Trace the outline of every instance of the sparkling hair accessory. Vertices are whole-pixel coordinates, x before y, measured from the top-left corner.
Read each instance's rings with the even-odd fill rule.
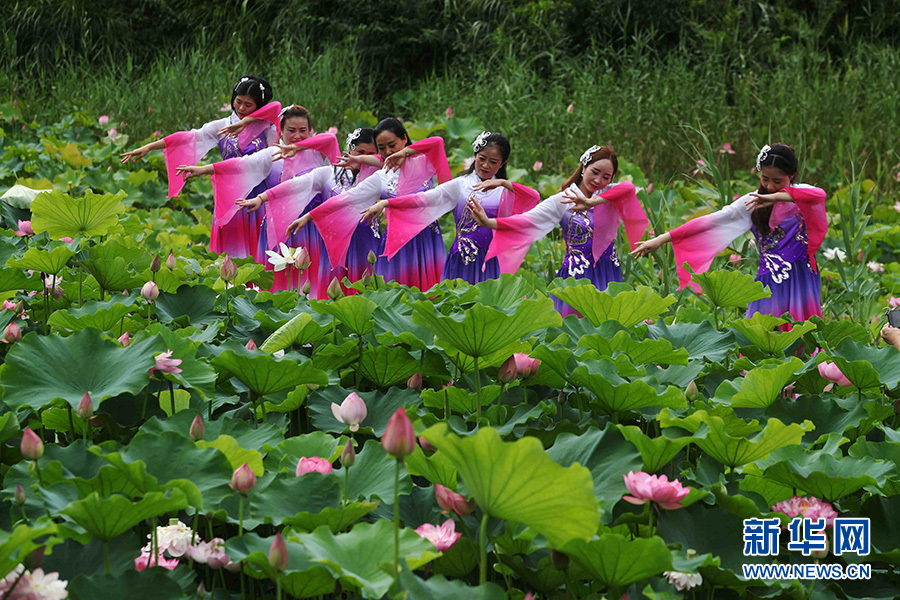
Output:
[[[244,82],[247,81],[249,81],[250,78],[245,76],[246,77],[242,77],[235,85],[233,89],[234,90],[236,91],[239,85]]]
[[[493,133],[488,131],[482,131],[475,140],[472,145],[473,149],[473,152],[477,153],[484,149],[487,145],[487,138]]]
[[[761,171],[761,163],[767,159],[769,151],[772,149],[770,145],[766,144],[761,149],[757,157],[756,166],[757,171]]]
[[[584,167],[590,164],[593,153],[601,149],[601,146],[593,145],[585,151],[581,156],[579,160]]]
[[[307,110],[301,105],[292,104],[287,106],[283,107],[279,114],[279,117],[283,117],[287,112],[296,108],[296,109]]]
[[[356,140],[360,137],[361,133],[361,128],[357,128],[347,135],[345,142],[348,150],[354,150],[356,147]]]

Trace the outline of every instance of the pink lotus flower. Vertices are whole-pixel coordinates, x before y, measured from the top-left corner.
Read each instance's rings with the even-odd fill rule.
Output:
[[[151,302],[155,300],[159,295],[159,289],[156,283],[152,280],[147,282],[142,286],[141,291],[141,296],[145,299]]]
[[[336,135],[338,132],[338,128],[334,126],[332,126],[327,129],[327,133],[334,134]]]
[[[813,520],[825,519],[825,528],[833,528],[834,520],[839,514],[830,504],[811,496],[807,497],[802,497],[794,496],[788,500],[779,502],[771,507],[773,511],[781,512],[791,518],[798,517],[809,518]]]
[[[463,534],[455,532],[455,523],[452,519],[448,519],[444,524],[439,527],[429,524],[423,524],[414,531],[423,538],[431,541],[439,552],[444,552],[453,546]]]
[[[248,340],[249,341],[245,344],[245,348],[251,351],[259,349],[258,348],[256,344],[252,338]]]
[[[896,297],[890,297],[888,301],[890,306],[894,308],[900,307],[900,298]]]
[[[232,479],[228,486],[232,489],[240,493],[244,494],[255,487],[256,481],[256,477],[254,473],[250,468],[247,463],[243,463],[239,468],[234,471]]]
[[[668,481],[666,475],[651,475],[644,472],[635,473],[631,472],[623,476],[627,489],[633,496],[624,495],[623,499],[630,503],[638,505],[651,501],[657,502],[663,509],[679,509],[684,507],[679,503],[690,493],[690,488],[683,487],[678,480]]]
[[[707,166],[705,162],[701,159],[697,159],[696,163],[697,167],[696,169],[692,171],[692,175],[695,175],[701,172]]]
[[[543,167],[543,163],[540,161],[535,161],[535,162],[532,168],[536,172],[537,172],[541,171]]]
[[[367,417],[367,408],[364,401],[354,392],[348,395],[340,405],[333,403],[331,405],[332,412],[336,420],[349,426],[351,432],[356,432],[359,428],[359,424]]]
[[[153,377],[153,372],[156,371],[167,373],[175,374],[183,372],[183,370],[177,367],[182,363],[182,359],[175,359],[171,358],[173,351],[168,349],[165,353],[162,353],[155,356],[155,366],[149,369],[148,374],[149,377]]]
[[[193,441],[202,440],[205,434],[205,429],[204,424],[202,418],[199,413],[198,413],[193,420],[189,429],[189,435]]]
[[[340,461],[342,466],[346,468],[352,467],[355,463],[356,458],[356,454],[352,439],[345,444],[345,445],[340,456]]]
[[[727,141],[719,151],[720,154],[735,154],[735,152],[732,148],[730,144]]]
[[[448,106],[446,110],[445,111],[445,118],[449,120],[450,118],[451,120],[454,116],[454,112],[452,106]]]
[[[527,353],[515,353],[513,357],[515,361],[518,376],[524,378],[528,378],[536,373],[540,365],[541,360],[531,358]]]
[[[35,233],[32,227],[30,220],[24,221],[18,219],[18,230],[14,232],[15,235],[21,237],[29,237],[35,235]]]
[[[268,555],[268,560],[271,567],[282,572],[287,569],[289,560],[288,549],[284,540],[280,532],[276,534],[276,535],[270,547]]]
[[[570,103],[565,111],[570,114],[574,113],[575,107],[574,103]]]
[[[474,512],[476,504],[474,500],[469,502],[461,495],[440,484],[435,484],[435,496],[438,503],[443,511],[448,512],[452,511],[461,516],[466,516]]]
[[[740,265],[742,258],[740,254],[739,254],[734,253],[729,256],[729,262],[733,265],[737,266]]]
[[[153,113],[153,109],[152,106],[148,106],[148,114],[152,114]]]
[[[109,117],[106,115],[101,115],[98,120],[99,125],[102,126],[106,126],[109,122]]]
[[[24,490],[21,485],[17,483],[15,488],[14,495],[14,503],[20,506],[25,504],[26,499],[26,495]]]
[[[22,336],[21,329],[18,324],[13,321],[8,324],[4,329],[2,337],[0,339],[3,343],[12,344],[21,340]]]
[[[821,376],[828,381],[835,383],[840,386],[851,386],[852,382],[844,375],[836,364],[832,362],[823,362],[816,365]]]
[[[179,563],[179,559],[166,559],[160,552],[156,558],[157,559],[152,559],[149,551],[142,550],[141,555],[134,559],[135,570],[140,572],[150,567],[154,567],[158,566],[171,571],[175,569]]]
[[[76,412],[78,417],[84,420],[90,419],[93,415],[93,403],[92,398],[89,392],[85,392],[77,407]]]
[[[407,388],[412,389],[416,391],[421,391],[423,387],[423,382],[422,377],[420,373],[415,373],[407,380]]]
[[[158,129],[154,131],[153,134],[154,139],[159,139],[161,136],[161,131]]]
[[[665,571],[662,576],[667,577],[669,583],[675,586],[676,590],[681,591],[689,590],[694,587],[701,585],[703,582],[702,576],[697,573],[688,573],[673,571]]]
[[[24,459],[29,460],[38,460],[43,456],[44,450],[44,445],[41,439],[30,427],[26,427],[24,431],[20,444],[20,451]]]
[[[115,140],[121,137],[121,135],[123,135],[118,133],[116,128],[112,128],[107,131],[108,136],[111,140]]]
[[[418,442],[423,451],[427,453],[432,454],[437,451],[437,448],[432,445],[427,439],[422,436],[418,436],[417,439]]]
[[[333,471],[333,467],[331,463],[325,459],[320,457],[301,457],[298,462],[295,474],[297,477],[314,472],[325,474],[332,473]]]
[[[15,311],[17,306],[16,303],[12,302],[8,300],[4,300],[2,304],[2,310],[10,309]]]
[[[390,418],[381,440],[384,450],[392,456],[398,459],[402,459],[412,453],[415,448],[415,433],[412,424],[403,407],[399,407]]]
[[[647,187],[646,191],[648,195],[652,194],[654,190],[654,184],[651,182]],[[652,236],[652,231],[651,234]]]
[[[124,347],[128,347],[130,343],[130,334],[129,332],[125,332],[116,340]]]
[[[37,568],[31,572],[25,571],[18,583],[11,591],[7,590],[4,596],[5,600],[60,600],[68,598],[67,581],[59,579],[59,574],[55,572],[45,574],[42,568]],[[10,585],[15,582],[14,578]]]
[[[65,243],[71,243],[75,240],[73,238],[68,236],[66,236],[58,238],[58,241],[62,241]]]
[[[214,538],[208,542],[199,541],[198,543],[188,546],[185,551],[185,555],[196,562],[202,564],[206,564],[213,569],[217,569],[231,565],[230,557],[225,553],[225,541],[221,538]]]
[[[882,263],[877,262],[873,261],[867,262],[867,268],[872,272],[878,274],[884,274],[885,270]]]

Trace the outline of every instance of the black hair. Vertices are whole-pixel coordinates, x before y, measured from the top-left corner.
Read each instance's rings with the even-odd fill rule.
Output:
[[[508,179],[506,164],[511,152],[511,146],[509,140],[499,132],[491,132],[484,141],[486,142],[475,154],[484,150],[489,147],[494,146],[498,149],[501,155],[502,164],[495,176],[498,179]],[[462,175],[469,175],[474,171],[475,167],[474,159],[472,163],[469,167]]]
[[[284,123],[291,118],[306,118],[309,130],[312,131],[313,129],[312,119],[308,110],[302,106],[298,105],[292,105],[282,110],[280,117],[280,126],[283,131],[284,127]]]
[[[360,128],[357,136],[352,141],[354,149],[356,145],[368,143],[369,144],[375,144],[375,130],[371,128]],[[348,144],[347,151],[353,150]]]
[[[343,167],[334,166],[334,176],[336,181],[342,186],[351,185],[355,184],[359,172]],[[374,144],[375,136],[375,131],[371,128],[360,128],[357,136],[352,141],[353,146],[366,143]],[[348,145],[347,151],[353,150]]]
[[[773,167],[778,169],[792,180],[798,171],[798,160],[794,151],[789,145],[781,143],[771,144],[767,151],[765,157],[759,160],[757,165],[760,169],[764,167]],[[761,234],[768,234],[770,230],[769,222],[773,208],[772,205],[752,211],[751,220]],[[757,193],[766,194],[769,192],[760,186]]]
[[[577,185],[581,183],[583,178],[583,174],[586,167],[597,161],[605,159],[610,160],[613,168],[612,178],[614,180],[618,172],[618,161],[617,156],[610,146],[600,146],[591,153],[590,159],[586,165],[583,162],[562,185],[560,189],[564,191],[574,184]]]
[[[379,134],[385,131],[389,131],[399,138],[406,138],[408,146],[412,141],[409,137],[407,130],[399,120],[390,116],[380,121],[376,126],[374,130],[374,139],[377,139]]]
[[[262,78],[252,75],[245,75],[239,79],[233,88],[230,106],[233,108],[235,99],[238,95],[246,95],[251,97],[256,104],[257,109],[265,105],[272,100],[273,96],[272,88],[268,81]]]

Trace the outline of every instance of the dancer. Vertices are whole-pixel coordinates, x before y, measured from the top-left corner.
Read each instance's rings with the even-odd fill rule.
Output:
[[[821,316],[821,282],[814,255],[827,233],[827,217],[825,207],[825,192],[817,187],[793,183],[798,167],[797,157],[790,145],[780,144],[766,145],[759,152],[756,165],[760,179],[759,190],[743,196],[717,212],[696,218],[673,230],[659,235],[638,245],[632,253],[636,256],[645,256],[667,242],[672,242],[680,285],[680,289],[689,285],[699,293],[700,288],[682,266],[686,261],[696,273],[706,272],[717,254],[725,249],[735,238],[749,230],[753,232],[760,255],[760,264],[756,280],[769,287],[772,297],[751,302],[745,315],[749,317],[758,312],[778,316],[788,313],[795,321],[803,321],[815,315]]]
[[[448,212],[453,211],[457,234],[444,265],[441,280],[460,278],[472,284],[499,277],[500,267],[496,257],[485,262],[485,254],[493,236],[493,230],[478,225],[466,208],[468,198],[474,198],[491,217],[519,214],[534,207],[540,200],[538,193],[527,187],[507,181],[506,166],[511,149],[508,139],[498,132],[482,132],[472,144],[474,154],[473,163],[464,174],[425,192],[381,200],[364,212],[364,218],[373,223],[386,208],[388,237],[386,241],[385,256],[391,259],[412,239],[433,222]]]
[[[478,224],[496,230],[485,259],[498,256],[502,272],[513,272],[517,270],[533,242],[545,236],[559,223],[562,227],[566,243],[566,253],[556,277],[588,278],[600,290],[605,290],[610,281],[623,281],[614,241],[620,224],[624,224],[629,241],[633,247],[644,233],[649,222],[635,194],[635,188],[631,182],[611,183],[618,171],[617,157],[609,147],[591,146],[580,158],[581,165],[563,185],[560,192],[548,198],[524,214],[503,218],[488,218],[483,208],[471,199],[466,206]],[[554,297],[554,306],[564,317],[577,312],[560,300]]]
[[[300,146],[305,150],[285,162],[277,161],[283,151],[277,146],[271,146],[265,151],[204,166],[180,165],[176,171],[186,179],[203,175],[211,175],[215,205],[210,244],[211,251],[239,258],[251,256],[259,262],[265,261],[266,239],[260,244],[261,228],[265,219],[264,211],[244,212],[236,202],[240,198],[252,197],[280,182],[305,173],[316,167],[327,165],[338,156],[338,145],[334,134],[320,134],[309,138],[312,127],[308,110],[298,105],[292,105],[281,111],[278,136],[285,145]]]
[[[206,123],[198,129],[174,133],[136,149],[122,154],[121,164],[146,156],[151,150],[163,149],[168,179],[168,197],[177,197],[186,182],[177,172],[177,167],[185,164],[196,165],[217,144],[223,160],[252,154],[266,147],[276,139],[275,125],[282,106],[277,102],[272,102],[273,95],[272,86],[264,79],[250,74],[240,78],[233,88],[230,106],[232,110],[230,116]]]
[[[311,287],[311,296],[318,299],[327,299],[327,286],[335,277],[340,283],[346,276],[353,282],[361,278],[365,269],[371,267],[367,261],[368,252],[380,253],[382,242],[380,228],[376,225],[374,229],[367,224],[359,224],[351,240],[347,258],[347,266],[332,269],[327,252],[318,231],[314,225],[299,229],[292,235],[298,215],[304,215],[324,201],[353,187],[375,172],[377,167],[362,165],[350,158],[375,154],[374,130],[370,128],[357,128],[347,136],[345,156],[335,165],[316,168],[302,176],[284,182],[254,197],[235,201],[250,212],[258,210],[264,203],[267,211],[267,226],[260,234],[260,239],[271,240],[271,247],[277,247],[279,242],[285,242],[288,247],[306,247],[310,254],[310,267],[306,270]],[[286,271],[278,271],[273,289],[290,289],[303,285],[304,280],[292,275],[293,282],[288,283]],[[345,293],[356,293],[345,287]],[[290,149],[285,149],[285,155],[290,155]]]

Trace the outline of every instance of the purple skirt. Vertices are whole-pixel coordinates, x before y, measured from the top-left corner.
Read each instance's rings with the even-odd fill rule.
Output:
[[[787,312],[796,321],[804,321],[813,316],[822,316],[821,303],[821,283],[820,274],[811,269],[808,260],[804,258],[790,264],[790,269],[781,272],[781,281],[776,282],[773,273],[767,271],[758,275],[755,281],[760,281],[764,286],[768,286],[772,294],[770,298],[753,301],[748,306],[746,315],[749,319],[754,313],[770,314],[779,317]]]
[[[473,262],[466,264],[459,252],[450,252],[447,257],[440,280],[462,279],[473,285],[486,280],[499,278],[500,274],[499,262],[496,257],[492,258],[485,263],[484,256],[486,249],[480,249]]]
[[[562,268],[558,271],[556,276],[562,278],[574,277],[578,279],[589,279],[599,291],[605,290],[610,282],[622,282],[623,278],[617,257],[614,261],[614,246],[612,243],[609,248],[596,262],[583,267],[581,273],[573,273],[568,263],[574,259],[568,253],[564,259]],[[572,307],[553,296],[554,308],[564,317],[573,314],[580,316]]]
[[[391,260],[380,255],[375,266],[375,274],[383,277],[385,281],[396,281],[403,285],[416,288],[422,291],[428,290],[440,281],[446,257],[446,251],[438,222],[433,222],[400,249]]]

